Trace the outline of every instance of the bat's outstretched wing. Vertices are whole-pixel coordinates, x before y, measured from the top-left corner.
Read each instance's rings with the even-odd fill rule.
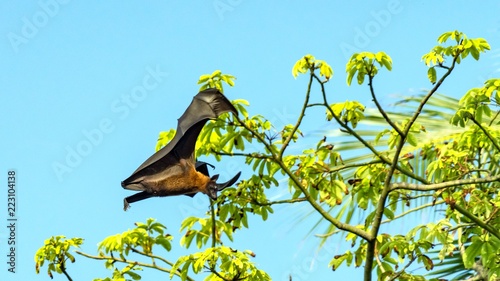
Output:
[[[225,96],[216,89],[208,89],[198,93],[184,113],[178,120],[177,132],[171,142],[150,157],[132,173],[133,174],[122,182],[122,187],[126,189],[141,191],[145,190],[144,186],[140,183],[146,178],[162,178],[181,173],[179,163],[180,159],[186,159],[186,161],[194,165],[194,152],[196,141],[201,130],[205,124],[210,119],[215,119],[223,113],[227,112],[231,112],[236,115],[238,114],[235,108]]]

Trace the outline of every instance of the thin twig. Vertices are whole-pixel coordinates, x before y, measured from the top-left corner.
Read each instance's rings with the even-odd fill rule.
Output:
[[[215,210],[214,206],[214,202],[210,197],[210,207],[212,223],[212,247],[213,249],[216,245],[217,239],[216,231],[217,231],[216,227]]]
[[[284,152],[293,138],[301,123],[305,115],[305,112],[308,104],[313,80],[313,76],[311,74],[309,81],[305,100],[301,111],[299,117],[290,134],[285,140],[282,145],[277,157],[277,158],[281,160],[283,156]]]
[[[250,153],[239,153],[229,152],[231,153],[217,151],[213,150],[212,152],[215,154],[223,156],[237,156],[253,158],[260,159],[271,159],[273,158],[269,156],[261,153],[254,153],[256,152]]]
[[[66,276],[69,281],[72,281],[72,279],[68,273],[67,273],[65,265],[65,262],[63,262],[60,264],[60,268],[63,274]]]
[[[215,270],[215,268],[205,266],[203,266],[207,269],[221,279],[225,281],[232,281],[229,279],[227,279],[220,274],[220,273]]]
[[[375,104],[377,108],[385,120],[402,138],[404,137],[403,133],[399,127],[392,121],[384,110],[381,106],[376,97],[375,92],[373,86],[373,79],[374,77],[369,74],[369,81],[368,83],[373,101]]]
[[[500,151],[500,145],[496,140],[475,118],[470,118],[471,121],[477,125],[490,140],[497,150],[499,153]]]
[[[353,168],[366,166],[376,164],[385,163],[381,160],[374,160],[364,163],[358,163],[348,164],[337,166],[331,169],[329,169],[328,173],[335,173],[345,169],[348,169]]]
[[[156,259],[160,260],[169,265],[172,266],[175,264],[159,256],[154,255],[152,254],[148,254],[134,248],[130,248],[131,250],[132,251],[141,255],[152,258],[152,259]]]
[[[460,233],[462,228],[470,227],[476,225],[473,223],[461,223],[454,226],[446,230],[449,232],[453,232],[457,230],[459,231],[458,236],[457,234],[457,239],[459,242],[461,238],[461,234]],[[462,255],[464,255],[463,253]]]
[[[412,256],[412,257],[408,264],[405,265],[402,270],[401,270],[391,277],[388,281],[392,281],[397,279],[411,264],[415,261],[417,257],[416,256]]]
[[[168,269],[163,267],[158,266],[154,264],[150,264],[137,261],[127,260],[128,259],[117,258],[113,256],[96,256],[92,255],[79,251],[75,251],[76,253],[85,257],[97,260],[112,260],[116,262],[120,262],[122,263],[139,265],[139,266],[151,268],[156,269],[163,272],[170,273],[172,271]],[[179,271],[174,271],[174,274],[180,277],[181,275],[180,269]],[[195,280],[186,275],[186,279],[190,281],[194,281]]]
[[[296,198],[290,199],[273,201],[263,202],[259,202],[258,200],[254,199],[253,203],[260,206],[268,206],[278,204],[292,204],[294,203],[307,201],[307,199],[303,197],[299,197],[301,198]]]
[[[395,220],[403,217],[413,212],[421,210],[426,208],[431,207],[445,203],[445,201],[444,200],[440,200],[438,201],[425,204],[419,206],[401,213],[401,214],[394,216],[393,219],[389,220],[390,219],[382,221],[381,224],[388,223]]]
[[[404,190],[423,191],[433,191],[456,186],[474,184],[478,184],[495,182],[500,180],[500,175],[495,176],[480,178],[475,178],[459,180],[445,182],[433,184],[426,184],[428,185],[420,184],[414,184],[405,182],[397,183],[390,184],[388,188],[389,192],[400,189]]]
[[[425,208],[434,206],[435,205],[439,205],[445,203],[445,201],[443,200],[438,200],[440,201],[433,202],[414,208],[395,216],[392,220],[385,220],[381,222],[381,224],[385,224],[394,221],[394,220],[402,218],[410,213],[421,210]],[[315,236],[321,238],[325,238],[333,235],[341,231],[337,229],[334,230],[328,233],[322,234],[315,234]],[[425,195],[428,196],[432,196],[430,195]]]
[[[381,261],[379,255],[375,255],[375,258],[381,272],[384,273],[385,273],[385,270]]]
[[[500,232],[496,229],[494,228],[490,225],[484,222],[476,216],[458,204],[456,204],[451,206],[452,208],[471,220],[476,224],[493,235],[499,239],[500,239]]]
[[[493,125],[493,124],[498,116],[500,116],[500,110],[498,111],[497,112],[494,117],[490,120],[489,125],[489,126]]]

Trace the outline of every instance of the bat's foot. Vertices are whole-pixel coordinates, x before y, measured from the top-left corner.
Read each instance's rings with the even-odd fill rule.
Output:
[[[124,199],[124,211],[127,211],[130,207],[130,206],[126,199]]]

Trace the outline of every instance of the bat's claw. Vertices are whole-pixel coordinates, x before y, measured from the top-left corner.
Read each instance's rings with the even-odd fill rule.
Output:
[[[124,211],[127,211],[130,207],[129,203],[127,201],[125,197],[124,202]]]

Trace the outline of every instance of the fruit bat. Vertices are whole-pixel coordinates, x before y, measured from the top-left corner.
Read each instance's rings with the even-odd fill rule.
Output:
[[[159,197],[179,195],[185,195],[193,197],[196,193],[201,192],[208,195],[214,201],[217,197],[217,192],[235,183],[240,176],[241,171],[226,183],[215,183],[219,175],[209,176],[208,166],[214,167],[206,162],[195,161],[195,146],[199,133],[209,119],[215,119],[224,112],[231,112],[237,116],[237,111],[227,98],[216,89],[208,89],[198,93],[184,113],[178,120],[177,130],[173,138],[169,143],[154,154],[135,170],[131,176],[120,183],[124,189],[142,191],[124,199],[124,210],[128,209],[130,203],[153,197]]]

